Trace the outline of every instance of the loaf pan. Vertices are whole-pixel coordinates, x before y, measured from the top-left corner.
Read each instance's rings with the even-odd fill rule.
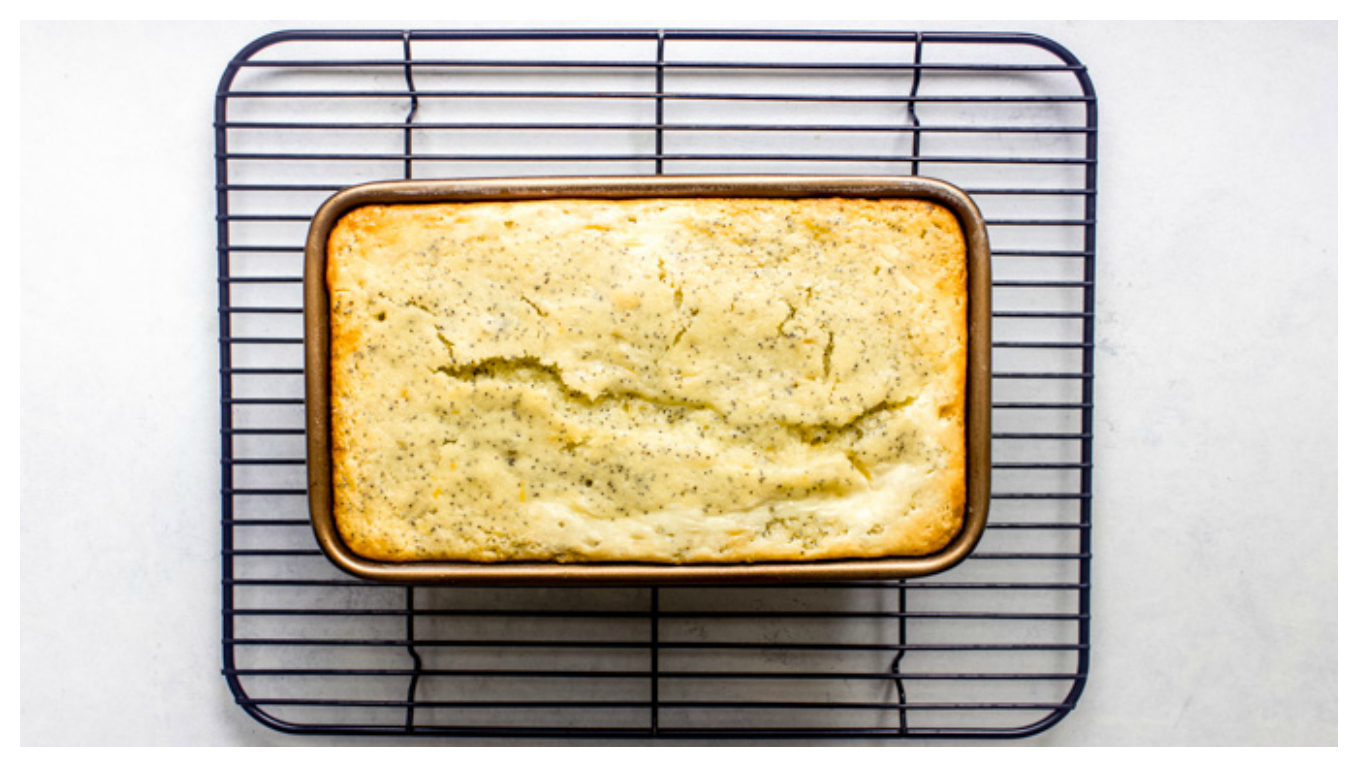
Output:
[[[306,244],[304,276],[305,338],[305,379],[309,508],[313,529],[323,551],[339,568],[364,579],[407,584],[606,584],[757,583],[804,581],[902,579],[935,574],[957,565],[976,547],[985,525],[990,498],[991,316],[990,254],[985,224],[975,204],[964,192],[946,183],[918,177],[838,176],[770,176],[581,177],[380,182],[349,188],[331,197],[314,216]],[[327,243],[331,229],[347,211],[369,204],[404,204],[568,198],[765,197],[913,198],[933,201],[952,210],[964,230],[969,252],[969,350],[966,401],[967,498],[965,519],[959,534],[941,551],[922,557],[744,564],[549,563],[381,562],[363,558],[348,549],[338,531],[332,508],[329,296],[326,281]]]

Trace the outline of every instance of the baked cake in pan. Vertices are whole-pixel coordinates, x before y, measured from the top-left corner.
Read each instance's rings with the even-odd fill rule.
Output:
[[[959,222],[947,208],[924,200],[819,198],[572,199],[362,206],[345,214],[329,234],[327,271],[330,302],[334,514],[338,530],[353,553],[378,561],[748,563],[924,555],[943,549],[962,527],[966,500],[967,247]]]

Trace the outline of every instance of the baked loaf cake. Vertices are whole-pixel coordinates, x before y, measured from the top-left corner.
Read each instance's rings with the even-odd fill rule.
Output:
[[[519,561],[737,563],[921,555],[944,548],[962,526],[965,501],[966,246],[959,223],[947,209],[924,200],[818,199],[561,200],[369,206],[348,212],[331,232],[328,257],[331,321],[334,514],[341,536],[357,555],[380,561]]]

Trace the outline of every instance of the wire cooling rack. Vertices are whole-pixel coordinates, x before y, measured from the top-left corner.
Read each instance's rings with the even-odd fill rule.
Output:
[[[218,87],[215,112],[221,380],[223,673],[240,707],[267,726],[290,733],[508,737],[680,738],[833,738],[1020,737],[1043,731],[1070,713],[1085,683],[1089,652],[1096,134],[1096,102],[1086,69],[1067,50],[1043,37],[1005,34],[653,30],[284,32],[259,39],[231,60]],[[967,189],[988,221],[993,252],[993,494],[988,528],[973,557],[951,571],[924,580],[754,587],[415,588],[359,582],[329,565],[311,534],[307,515],[302,350],[302,251],[309,218],[329,194],[356,183],[403,178],[703,173],[924,174]]]

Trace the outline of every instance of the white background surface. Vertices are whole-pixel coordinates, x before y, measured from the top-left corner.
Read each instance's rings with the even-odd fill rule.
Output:
[[[1337,212],[1338,24],[899,24],[891,28],[1030,30],[1064,44],[1088,66],[1099,96],[1100,131],[1092,669],[1083,699],[1065,722],[1024,744],[1335,744],[1338,740]],[[262,33],[301,24],[25,25],[21,37],[21,736],[23,744],[297,744],[254,723],[236,707],[220,674],[218,398],[212,103],[217,81],[229,57]]]

